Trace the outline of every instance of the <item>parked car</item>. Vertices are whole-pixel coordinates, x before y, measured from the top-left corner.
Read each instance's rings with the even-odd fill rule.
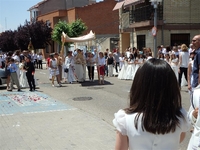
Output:
[[[5,69],[0,68],[0,86],[4,84],[6,84],[6,80],[7,78],[6,74]]]

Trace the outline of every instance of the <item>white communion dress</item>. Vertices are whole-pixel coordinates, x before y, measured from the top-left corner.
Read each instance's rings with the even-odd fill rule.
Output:
[[[128,64],[126,74],[126,78],[124,79],[129,80],[133,80],[133,79],[135,75],[135,66],[134,61],[136,61],[132,59]]]
[[[126,77],[127,72],[126,74],[128,63],[127,61],[124,61],[124,65],[123,65],[121,70],[118,75],[118,79],[122,80],[127,78]]]
[[[116,130],[120,132],[122,135],[126,135],[128,137],[129,143],[128,141],[129,146],[129,150],[178,150],[179,148],[180,134],[189,130],[190,126],[190,124],[187,118],[187,112],[183,109],[181,109],[181,111],[185,119],[185,121],[183,118],[179,118],[180,122],[180,125],[176,127],[176,128],[175,132],[171,132],[166,134],[154,134],[146,131],[142,129],[142,114],[139,116],[138,121],[138,128],[135,127],[135,117],[136,119],[138,113],[126,114],[124,110],[119,110],[114,116],[116,117],[113,119],[113,123],[116,128]]]

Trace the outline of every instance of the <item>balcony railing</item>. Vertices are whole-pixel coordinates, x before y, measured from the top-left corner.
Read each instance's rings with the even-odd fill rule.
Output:
[[[154,18],[154,9],[152,5],[147,5],[145,6],[144,6],[137,8],[134,10],[130,10],[129,12],[129,16],[130,24],[137,22],[145,21],[149,20],[153,20]],[[163,20],[163,7],[162,5],[158,5],[157,12],[157,16],[158,18],[156,19],[160,20]]]

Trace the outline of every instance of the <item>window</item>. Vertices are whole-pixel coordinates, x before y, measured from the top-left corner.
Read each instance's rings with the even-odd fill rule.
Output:
[[[188,47],[191,42],[190,39],[190,34],[171,34],[171,46],[176,46],[177,45],[186,44]]]
[[[145,35],[137,35],[137,48],[141,51],[145,46],[146,48],[146,41],[145,37],[146,39]]]

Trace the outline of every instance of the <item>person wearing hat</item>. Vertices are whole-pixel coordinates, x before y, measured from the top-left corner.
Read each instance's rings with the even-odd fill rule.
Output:
[[[26,75],[28,82],[30,90],[30,91],[34,91],[35,89],[35,82],[34,78],[35,68],[33,62],[31,62],[31,58],[28,54],[26,57],[25,55],[25,59],[24,70],[26,71]]]

